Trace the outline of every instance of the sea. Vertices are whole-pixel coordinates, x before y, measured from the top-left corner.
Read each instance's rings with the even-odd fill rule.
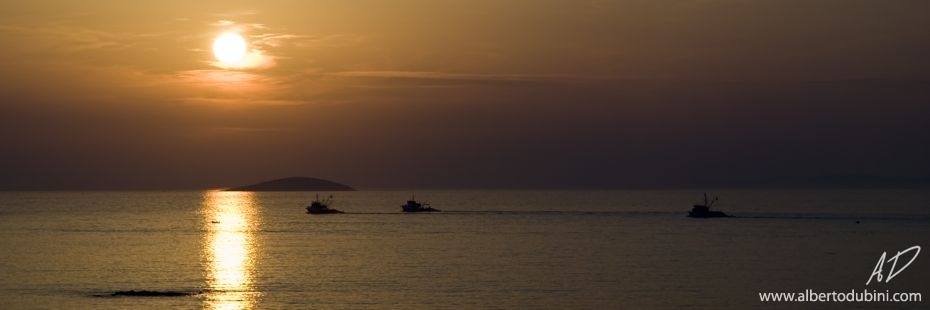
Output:
[[[146,191],[0,192],[0,309],[928,309],[930,281],[930,190],[774,190],[716,189],[708,194],[720,197],[714,208],[734,216],[727,218],[689,218],[686,211],[703,198],[703,190],[530,191],[499,190],[306,192]],[[760,301],[760,293],[921,293],[921,301]],[[304,207],[317,195],[334,200],[332,206],[345,214],[307,215]],[[413,195],[443,212],[404,214],[399,206]],[[130,291],[173,296],[134,296]]]

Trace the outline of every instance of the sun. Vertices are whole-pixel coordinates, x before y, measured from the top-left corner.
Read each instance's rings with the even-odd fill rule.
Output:
[[[237,64],[244,60],[247,53],[248,46],[244,38],[238,34],[230,32],[222,34],[215,39],[213,45],[213,52],[216,59],[225,64]]]

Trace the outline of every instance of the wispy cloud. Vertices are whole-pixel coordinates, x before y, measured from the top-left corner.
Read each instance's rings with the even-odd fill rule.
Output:
[[[310,103],[306,100],[276,99],[246,98],[247,99],[239,98],[225,98],[203,97],[186,97],[184,98],[180,98],[179,101],[193,104],[216,105],[228,106],[233,105],[244,105],[242,104],[255,105],[281,106],[296,105],[300,105]]]
[[[275,56],[265,54],[265,52],[257,48],[250,48],[243,60],[237,63],[225,63],[218,61],[210,61],[209,63],[214,67],[222,69],[245,70],[259,70],[268,69],[276,66]]]
[[[332,34],[328,35],[314,35],[302,36],[295,38],[294,45],[303,48],[340,48],[357,46],[363,43],[367,39],[365,36],[356,34]]]
[[[215,16],[223,18],[239,18],[256,15],[260,13],[256,10],[241,10],[232,12],[217,13],[213,15]]]
[[[220,20],[213,22],[209,23],[210,26],[221,27],[227,27],[235,25],[236,23],[230,20],[227,20],[223,19],[225,20]]]
[[[7,37],[14,37],[31,43],[18,45],[19,48],[33,48],[67,52],[74,52],[110,48],[125,48],[130,47],[135,39],[161,35],[156,33],[142,34],[137,34],[121,32],[112,32],[83,27],[53,24],[49,25],[0,25],[0,35]]]
[[[257,46],[270,47],[279,47],[283,45],[286,41],[299,39],[310,38],[310,36],[298,35],[294,34],[276,33],[263,33],[249,36],[253,45]]]
[[[588,75],[556,74],[528,74],[462,73],[427,71],[345,71],[341,72],[330,73],[327,75],[342,77],[371,78],[408,79],[437,80],[466,81],[512,81],[516,82],[551,81],[573,81],[596,80],[606,80],[615,78],[610,76]]]
[[[231,70],[188,70],[174,74],[174,79],[180,84],[199,87],[210,88],[222,88],[233,89],[239,92],[247,92],[264,90],[277,84],[275,78],[255,73]]]

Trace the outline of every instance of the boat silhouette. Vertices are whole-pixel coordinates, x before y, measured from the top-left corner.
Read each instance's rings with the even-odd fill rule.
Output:
[[[714,199],[709,201],[706,193],[704,193],[704,204],[694,204],[692,210],[688,212],[688,217],[703,218],[729,217],[730,216],[720,211],[714,211],[710,209],[713,205],[715,203],[719,200],[718,197],[714,197]]]
[[[403,212],[440,212],[440,210],[433,208],[427,202],[421,203],[415,199],[415,196],[414,196],[409,200],[405,204],[401,206]]]
[[[310,205],[306,207],[306,209],[308,214],[334,214],[345,213],[339,210],[329,208],[329,206],[332,202],[332,194],[329,198],[321,200],[317,194],[315,199],[311,201]]]

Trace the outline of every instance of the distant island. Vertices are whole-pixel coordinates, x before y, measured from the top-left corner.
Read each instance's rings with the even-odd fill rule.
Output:
[[[356,189],[344,184],[322,179],[306,177],[288,177],[245,186],[235,187],[224,190],[227,191],[355,191]]]

